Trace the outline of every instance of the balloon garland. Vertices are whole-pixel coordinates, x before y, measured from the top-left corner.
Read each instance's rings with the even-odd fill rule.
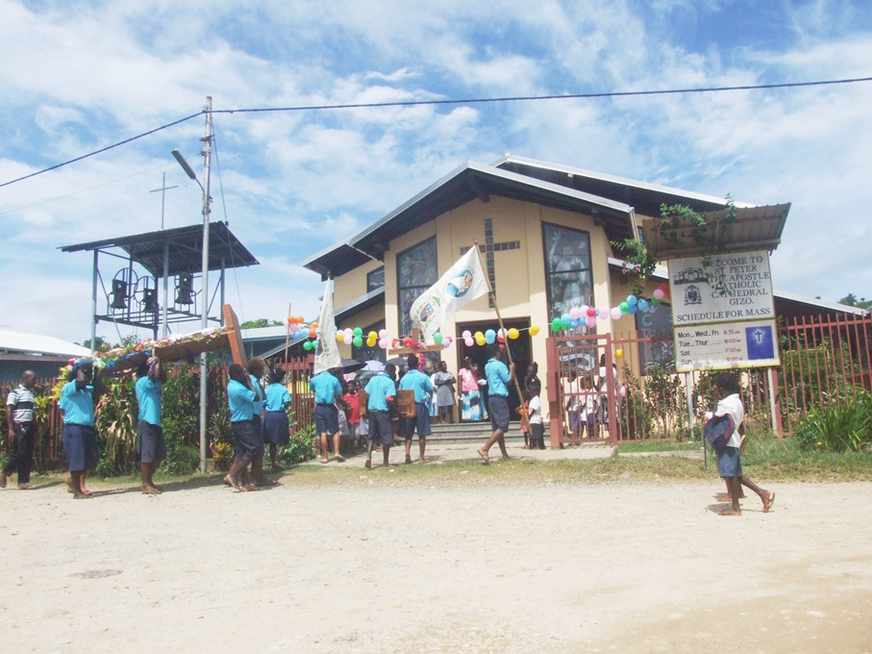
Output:
[[[583,305],[579,307],[573,307],[567,312],[553,318],[550,324],[551,332],[555,334],[581,328],[592,329],[596,327],[597,320],[604,320],[608,318],[619,320],[625,316],[654,311],[656,306],[668,297],[668,286],[664,284],[657,287],[650,298],[638,297],[632,293],[615,306],[607,309]]]

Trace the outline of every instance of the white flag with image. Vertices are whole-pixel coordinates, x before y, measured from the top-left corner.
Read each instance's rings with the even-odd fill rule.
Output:
[[[432,342],[433,336],[442,329],[444,320],[469,302],[486,294],[489,289],[477,247],[473,246],[441,276],[437,282],[416,299],[410,310],[410,315],[413,325],[419,328],[425,341]]]
[[[336,330],[333,299],[334,283],[330,278],[325,285],[318,325],[320,332],[316,347],[314,374],[327,370],[340,367],[341,363],[341,358],[336,338]]]

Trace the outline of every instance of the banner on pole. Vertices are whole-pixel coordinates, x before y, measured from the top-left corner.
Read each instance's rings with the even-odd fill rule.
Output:
[[[488,283],[482,266],[477,247],[472,247],[443,274],[437,282],[416,299],[410,310],[410,315],[413,325],[419,328],[425,341],[431,342],[435,334],[441,330],[444,320],[469,302],[480,297],[488,292]]]
[[[325,285],[319,319],[320,334],[317,342],[314,366],[314,374],[333,368],[341,367],[341,358],[336,338],[336,331],[333,296],[334,286],[333,279],[328,279]]]

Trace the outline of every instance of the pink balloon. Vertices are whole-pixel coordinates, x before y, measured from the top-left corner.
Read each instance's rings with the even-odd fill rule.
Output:
[[[582,310],[578,307],[572,307],[569,312],[570,318],[574,320],[577,320],[582,317]]]
[[[472,338],[472,334],[470,330],[464,330],[462,333],[462,337],[464,341],[468,340]]]
[[[588,328],[592,328],[596,326],[596,318],[594,317],[588,316],[585,321],[586,324]]]
[[[452,344],[454,340],[453,337],[449,336],[445,336],[443,339],[443,344],[447,346],[448,345]]]
[[[661,288],[656,288],[653,292],[653,297],[657,299],[658,300],[663,300],[665,296],[665,291]]]
[[[604,320],[608,319],[610,314],[608,309],[606,309],[602,308],[598,310],[598,317],[600,320]]]
[[[464,343],[466,347],[472,347],[474,343],[473,344],[473,339],[470,337],[464,339]]]
[[[388,335],[388,333],[386,329],[383,329],[379,330],[378,335],[380,339],[386,339]]]
[[[381,349],[387,349],[389,345],[389,340],[386,338],[381,338],[378,344]]]
[[[589,307],[587,310],[587,316],[592,318],[596,318],[597,314],[597,309],[593,307]]]

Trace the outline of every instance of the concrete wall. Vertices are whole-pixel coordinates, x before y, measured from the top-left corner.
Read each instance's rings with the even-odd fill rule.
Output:
[[[382,266],[381,261],[368,261],[368,262],[334,279],[334,305],[335,309],[340,309],[346,306],[367,292],[366,283],[367,273]]]

